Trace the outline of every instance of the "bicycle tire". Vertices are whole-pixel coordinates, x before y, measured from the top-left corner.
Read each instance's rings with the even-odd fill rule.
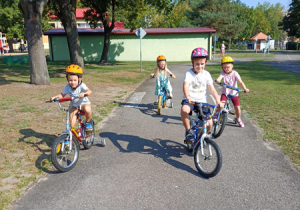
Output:
[[[203,147],[205,157],[204,158],[201,154],[201,144],[198,142],[195,148],[194,157],[194,159],[195,165],[199,173],[203,176],[207,178],[210,178],[216,176],[219,172],[222,166],[222,156],[221,151],[218,145],[213,141],[209,139],[205,139],[204,142],[204,149]],[[213,151],[212,152],[212,157],[210,157],[206,154],[209,154],[209,150]],[[210,168],[212,169],[208,169],[208,167]]]
[[[213,137],[216,138],[220,137],[224,130],[227,122],[228,114],[226,112],[222,112],[218,119],[217,120],[214,124],[215,124],[214,127]]]
[[[62,142],[65,141],[69,141],[69,135],[62,135],[55,140],[52,145],[51,151],[51,155],[52,163],[57,170],[61,172],[66,172],[71,170],[76,164],[78,160],[79,156],[79,144],[77,139],[73,136],[72,151],[68,151],[68,146],[69,145],[65,144],[64,149],[64,151],[61,151]]]
[[[92,126],[92,132],[87,132],[85,127],[83,128],[84,138],[82,141],[82,143],[85,149],[89,149],[93,146],[95,135],[94,125],[94,121],[92,119],[91,122],[90,122]],[[85,125],[85,122],[84,123]]]
[[[161,113],[162,107],[162,96],[160,95],[158,99],[158,115],[162,114]]]

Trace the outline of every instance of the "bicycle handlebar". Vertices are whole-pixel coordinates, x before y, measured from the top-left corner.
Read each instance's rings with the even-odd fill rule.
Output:
[[[226,84],[221,82],[219,84],[215,79],[215,82],[221,86],[223,86],[224,88],[224,86],[229,89],[235,90],[239,92],[246,92],[246,90],[237,88]],[[250,94],[250,89],[249,92]]]
[[[192,101],[190,101],[196,105],[199,105],[199,110],[202,117],[205,118],[205,116],[202,110],[204,108],[214,109],[213,110],[212,115],[214,114],[216,107],[220,107],[219,106],[211,104],[199,102]],[[188,100],[185,101],[188,102]]]
[[[169,78],[173,78],[173,74],[171,74],[167,77]],[[156,75],[152,75],[154,76],[152,77],[151,76],[150,74],[150,78],[156,78],[154,77],[158,77]]]

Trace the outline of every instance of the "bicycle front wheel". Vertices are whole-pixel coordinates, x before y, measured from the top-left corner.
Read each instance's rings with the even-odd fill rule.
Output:
[[[194,159],[195,165],[200,174],[205,177],[208,178],[216,176],[219,172],[222,166],[222,155],[220,149],[217,144],[214,141],[207,139],[204,140],[203,150],[203,154],[201,154],[201,145],[200,141],[196,146],[194,155]]]
[[[223,132],[227,122],[227,115],[229,115],[225,112],[222,112],[218,119],[217,120],[214,124],[214,129],[213,136],[214,138],[218,138],[222,133]]]
[[[158,115],[162,114],[161,113],[162,107],[162,96],[160,95],[158,99]]]
[[[79,156],[79,144],[77,140],[73,137],[72,145],[72,149],[70,151],[70,139],[69,135],[62,135],[55,140],[52,146],[51,152],[51,156],[52,162],[54,166],[58,171],[62,172],[66,172],[71,170],[76,164],[78,160]],[[63,147],[61,146],[64,145]]]
[[[83,129],[84,139],[83,138],[82,143],[85,149],[87,149],[91,148],[94,142],[95,134],[94,126],[94,122],[92,119],[91,122],[90,122],[92,126],[92,131],[86,131],[86,130],[85,126]]]

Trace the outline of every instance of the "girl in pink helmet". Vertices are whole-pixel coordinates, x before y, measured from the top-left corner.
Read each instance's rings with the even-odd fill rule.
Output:
[[[192,51],[191,59],[193,66],[191,69],[186,72],[183,84],[183,91],[184,95],[182,100],[181,117],[183,123],[186,130],[186,142],[191,142],[193,139],[193,135],[192,131],[190,127],[189,113],[194,109],[194,102],[198,102],[207,103],[207,98],[206,91],[208,87],[210,93],[214,98],[218,106],[220,103],[219,96],[213,85],[213,80],[209,72],[205,70],[205,66],[207,62],[208,53],[207,53],[206,49],[202,48],[197,48]],[[207,122],[210,124],[207,128],[209,132],[212,127],[213,123],[211,118],[211,114],[209,109],[203,111],[207,118]]]

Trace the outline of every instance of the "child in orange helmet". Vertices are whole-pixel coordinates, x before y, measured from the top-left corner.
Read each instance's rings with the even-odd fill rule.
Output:
[[[81,110],[85,112],[86,122],[86,127],[87,131],[92,131],[92,126],[90,123],[92,119],[92,115],[91,104],[89,100],[85,94],[89,95],[88,96],[92,94],[92,92],[82,81],[83,70],[80,66],[73,64],[69,65],[66,70],[66,75],[68,82],[68,83],[65,87],[61,93],[55,96],[50,99],[52,101],[56,98],[63,98],[68,94],[72,97],[79,97],[79,100],[73,103],[73,107],[70,110],[70,122],[72,127],[74,127],[76,122],[76,114],[78,111],[78,107],[81,107]]]
[[[155,74],[156,76],[156,86],[155,95],[159,95],[160,93],[160,88],[161,84],[164,84],[165,88],[168,93],[168,98],[171,99],[172,99],[173,95],[172,94],[172,87],[170,83],[169,76],[173,77],[171,78],[176,78],[175,74],[172,73],[167,67],[166,61],[166,57],[162,55],[161,55],[157,57],[157,66],[153,72],[154,73],[150,74],[150,77],[154,77]]]

